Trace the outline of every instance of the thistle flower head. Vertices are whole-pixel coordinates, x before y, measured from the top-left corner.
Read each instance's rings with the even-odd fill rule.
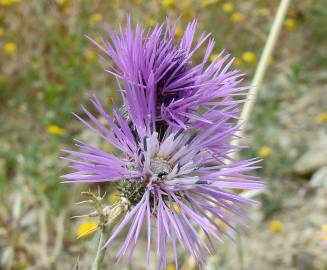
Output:
[[[211,34],[201,34],[199,39],[195,40],[196,20],[189,24],[179,42],[176,41],[175,35],[176,23],[171,26],[168,18],[166,23],[158,25],[148,32],[137,25],[134,32],[128,17],[126,31],[121,30],[117,33],[113,32],[108,25],[106,27],[110,40],[103,39],[101,44],[91,39],[101,50],[111,58],[113,65],[108,65],[106,71],[112,74],[120,81],[124,83],[122,94],[130,115],[136,121],[135,125],[144,126],[149,117],[157,127],[160,126],[162,132],[166,124],[177,126],[185,129],[191,126],[204,127],[224,117],[237,118],[239,100],[234,100],[230,97],[237,95],[241,95],[249,88],[238,86],[242,76],[237,70],[230,70],[233,60],[222,52],[211,62],[210,59],[215,43],[213,39],[209,39]],[[199,64],[193,64],[192,60],[197,51],[205,45],[208,40],[203,57]]]
[[[128,210],[106,243],[108,245],[128,228],[127,234],[117,256],[118,261],[128,254],[130,261],[143,226],[147,232],[147,255],[150,255],[151,245],[155,244],[159,260],[159,268],[166,269],[166,257],[167,245],[171,245],[177,268],[178,268],[177,243],[184,247],[199,264],[205,262],[205,251],[214,252],[214,238],[221,242],[224,236],[230,235],[222,228],[226,226],[235,229],[235,224],[242,224],[246,215],[241,211],[242,207],[256,203],[231,191],[235,189],[252,189],[261,188],[262,184],[256,177],[247,175],[246,172],[256,168],[257,159],[238,161],[229,158],[228,154],[236,149],[230,144],[239,128],[234,122],[238,115],[238,104],[243,100],[233,99],[233,95],[242,92],[245,88],[238,86],[240,75],[237,71],[229,71],[232,62],[226,63],[228,56],[215,60],[210,64],[206,64],[214,45],[213,41],[209,40],[202,63],[192,66],[191,59],[197,49],[204,43],[208,36],[203,34],[192,47],[196,25],[196,21],[189,24],[179,44],[174,42],[174,26],[170,27],[168,23],[159,25],[146,34],[138,25],[133,33],[128,19],[127,29],[117,34],[108,29],[112,41],[103,41],[103,45],[97,45],[111,57],[115,65],[107,70],[116,76],[124,104],[122,109],[115,108],[111,117],[97,98],[93,97],[92,102],[97,112],[108,123],[109,129],[84,107],[82,107],[90,122],[76,116],[106,142],[114,146],[121,154],[117,155],[103,151],[83,142],[78,142],[79,151],[64,151],[74,158],[66,157],[75,171],[64,176],[69,183],[86,183],[117,182],[120,195],[129,206]],[[207,239],[201,239],[198,229],[203,232]]]

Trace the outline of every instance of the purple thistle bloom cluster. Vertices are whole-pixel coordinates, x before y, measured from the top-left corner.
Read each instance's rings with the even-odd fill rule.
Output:
[[[178,269],[177,242],[201,265],[205,260],[205,252],[215,252],[214,238],[222,243],[224,237],[231,237],[223,228],[227,226],[235,230],[238,224],[244,225],[244,220],[248,219],[242,208],[253,205],[255,201],[241,196],[232,190],[253,189],[262,188],[263,184],[254,176],[247,175],[248,171],[257,168],[257,159],[237,161],[230,158],[228,154],[239,149],[230,143],[237,138],[239,107],[248,88],[239,86],[242,76],[238,71],[230,69],[233,60],[222,52],[213,62],[207,63],[215,45],[209,34],[203,34],[195,41],[196,21],[191,22],[187,27],[183,36],[178,43],[175,39],[175,25],[170,25],[168,20],[148,32],[137,25],[133,31],[129,18],[126,29],[116,33],[106,26],[110,40],[102,40],[101,44],[92,40],[103,52],[111,58],[113,64],[108,66],[107,71],[116,77],[124,107],[114,109],[111,117],[97,98],[93,97],[92,102],[98,114],[106,120],[106,125],[83,107],[84,112],[91,121],[86,121],[77,115],[78,119],[106,142],[119,150],[120,156],[103,151],[83,142],[78,142],[79,151],[65,151],[73,158],[67,158],[75,171],[64,176],[67,183],[91,183],[118,182],[120,195],[129,205],[128,210],[114,230],[106,245],[110,244],[127,228],[127,234],[117,256],[117,261],[128,255],[130,261],[142,228],[145,227],[147,238],[147,253],[148,259],[153,244],[156,248],[160,269],[166,269],[167,246],[170,246]],[[192,63],[195,53],[206,44],[203,59],[197,64]],[[201,230],[206,239],[199,235]]]

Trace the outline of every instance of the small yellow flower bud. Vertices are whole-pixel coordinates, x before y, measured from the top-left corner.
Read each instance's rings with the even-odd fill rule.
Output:
[[[296,20],[289,18],[285,20],[284,24],[289,31],[293,31],[296,27]]]
[[[242,22],[246,19],[245,18],[244,14],[243,14],[239,12],[236,12],[232,14],[231,19],[232,21],[236,23]]]
[[[61,136],[65,135],[64,134],[64,130],[58,126],[56,125],[49,125],[47,129],[48,133],[52,135]]]
[[[97,13],[92,14],[90,17],[90,23],[92,24],[100,22],[103,20],[103,16],[102,13],[97,12]]]
[[[317,118],[318,122],[321,123],[326,123],[327,121],[327,112],[323,112],[319,114]]]
[[[12,0],[0,0],[0,5],[5,6],[9,6],[14,3],[13,2]]]
[[[229,2],[227,2],[223,4],[223,8],[222,6],[224,12],[229,13],[230,13],[234,11],[234,7],[233,3]]]
[[[254,53],[249,51],[247,51],[243,53],[242,56],[243,61],[250,64],[255,64],[256,62],[256,57]]]
[[[5,6],[9,6],[13,4],[17,4],[21,2],[21,0],[0,0],[0,5]]]
[[[267,146],[264,146],[260,148],[259,152],[259,156],[263,158],[270,156],[272,152],[272,149],[271,148]]]
[[[276,219],[272,220],[270,224],[270,228],[272,232],[277,233],[281,231],[282,227],[282,222],[279,220]]]
[[[57,4],[60,6],[64,6],[68,4],[68,0],[56,0]]]
[[[9,55],[14,54],[16,51],[16,44],[12,42],[8,42],[7,44],[6,42],[3,48],[5,53]]]
[[[202,7],[206,8],[206,7],[210,6],[210,5],[215,3],[219,1],[217,0],[202,0]]]
[[[169,264],[166,269],[167,270],[176,270],[175,265],[171,264]]]
[[[163,0],[162,2],[162,6],[167,9],[172,9],[176,8],[175,1],[173,0]]]

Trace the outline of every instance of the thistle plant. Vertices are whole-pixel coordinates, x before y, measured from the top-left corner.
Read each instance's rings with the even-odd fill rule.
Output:
[[[222,242],[224,238],[232,238],[224,226],[235,230],[248,219],[242,209],[257,202],[243,197],[232,190],[259,189],[264,186],[258,178],[247,174],[251,170],[257,168],[258,159],[236,160],[230,157],[231,153],[238,151],[241,147],[232,143],[238,136],[241,125],[237,123],[240,111],[239,107],[245,100],[244,96],[249,88],[240,86],[243,75],[236,70],[231,70],[233,59],[223,52],[209,64],[208,61],[215,45],[209,34],[202,33],[199,39],[195,41],[196,21],[191,22],[187,27],[180,41],[175,40],[175,24],[171,25],[169,20],[147,31],[138,25],[133,29],[128,18],[125,30],[121,29],[116,33],[106,26],[110,40],[103,39],[99,44],[91,39],[113,62],[105,70],[117,78],[117,84],[123,103],[120,108],[113,103],[111,116],[95,96],[91,100],[98,115],[105,119],[107,126],[83,106],[82,108],[88,120],[75,116],[88,128],[117,150],[117,154],[108,153],[85,142],[77,141],[78,151],[64,150],[70,156],[64,158],[70,162],[74,172],[64,175],[66,183],[116,183],[120,199],[118,206],[109,208],[120,211],[114,215],[115,225],[106,217],[102,227],[111,226],[112,232],[100,246],[100,252],[127,230],[117,256],[117,262],[125,256],[130,263],[142,228],[146,231],[147,244],[146,251],[148,260],[154,244],[158,260],[158,269],[166,269],[167,257],[167,246],[170,246],[178,269],[178,246],[182,246],[201,267],[205,261],[205,253],[215,253],[216,241]],[[196,65],[193,61],[195,53],[205,45],[203,59]],[[201,231],[206,236],[204,240],[200,235]]]

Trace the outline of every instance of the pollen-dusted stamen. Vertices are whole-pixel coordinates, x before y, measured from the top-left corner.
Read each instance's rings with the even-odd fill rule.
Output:
[[[150,166],[150,170],[151,170],[153,174],[157,175],[158,178],[162,180],[163,180],[166,175],[167,175],[172,171],[173,167],[168,161],[160,157],[156,157],[151,161]]]

